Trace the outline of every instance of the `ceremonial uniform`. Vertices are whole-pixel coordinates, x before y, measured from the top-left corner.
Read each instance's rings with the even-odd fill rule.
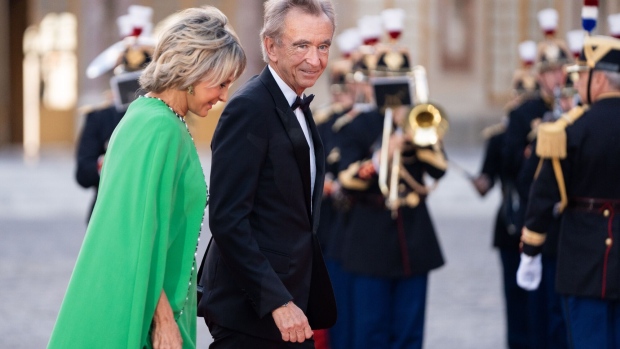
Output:
[[[85,123],[81,133],[77,149],[77,164],[75,176],[77,181],[82,187],[87,188],[93,187],[95,190],[95,196],[88,214],[89,219],[96,201],[100,178],[100,157],[105,155],[110,137],[123,116],[125,112],[118,112],[114,106],[109,107],[92,111],[87,114]]]
[[[566,129],[567,139],[567,158],[562,163],[566,191],[569,198],[568,207],[562,216],[558,256],[557,289],[560,294],[616,301],[620,298],[620,254],[615,240],[620,238],[620,217],[614,214],[620,207],[620,178],[617,173],[620,169],[620,143],[612,141],[620,135],[620,121],[616,112],[620,109],[620,97],[602,99],[593,104],[588,112]],[[556,179],[551,164],[547,161],[543,166],[539,176],[533,185],[525,225],[527,229],[537,232],[546,232],[553,219],[553,210],[560,197]]]
[[[562,162],[562,170],[569,200],[568,206],[562,217],[557,288],[561,293],[609,299],[620,299],[620,257],[613,243],[620,232],[620,227],[616,226],[619,217],[614,217],[614,210],[617,205],[616,200],[620,202],[620,177],[616,176],[620,168],[620,145],[615,141],[620,133],[620,119],[616,116],[620,106],[620,95],[599,100],[591,105],[590,109],[572,125],[566,128],[567,140],[567,157]],[[526,227],[530,230],[538,232],[546,232],[553,221],[554,207],[560,199],[556,178],[550,163],[546,161],[543,165],[539,175],[532,188],[532,198],[527,212]],[[588,230],[590,234],[583,234],[584,229]]]
[[[339,105],[333,105],[328,112],[328,116],[323,119],[317,117],[317,130],[323,143],[326,158],[325,160],[326,182],[324,188],[330,188],[323,191],[319,226],[317,230],[317,236],[320,242],[334,292],[338,311],[338,318],[335,324],[328,330],[330,349],[346,349],[351,347],[351,307],[350,303],[351,285],[349,274],[342,269],[342,251],[344,236],[344,230],[347,219],[345,199],[337,181],[339,161],[340,163],[339,133],[332,127],[338,119],[352,110],[345,110]]]
[[[564,296],[564,306],[569,332],[569,343],[575,348],[617,348],[620,344],[620,253],[615,242],[620,236],[620,220],[616,214],[620,206],[620,165],[617,160],[620,155],[620,145],[617,141],[620,128],[618,113],[620,109],[620,92],[617,87],[601,91],[601,77],[597,76],[597,97],[588,109],[574,109],[555,123],[541,127],[539,132],[537,152],[545,161],[531,189],[531,198],[527,211],[522,239],[524,255],[521,262],[524,272],[519,282],[527,284],[529,280],[535,280],[537,272],[532,268],[545,242],[545,235],[558,212],[562,213],[559,240],[557,268],[557,291]],[[590,74],[588,81],[588,96],[593,78],[592,70],[611,71],[617,75],[620,68],[620,40],[602,37],[586,38],[585,50]]]
[[[532,140],[531,133],[535,124],[541,121],[545,113],[552,110],[552,101],[547,101],[540,95],[525,101],[509,113],[509,119],[503,146],[502,148],[503,170],[507,177],[507,180],[511,181],[515,184],[521,199],[524,200],[527,196],[532,179],[526,180],[526,175],[519,175],[526,159],[526,151]],[[524,207],[523,207],[517,227],[520,231],[522,224],[522,217],[524,213]]]
[[[504,124],[493,126],[493,134],[489,134],[485,149],[485,153],[482,168],[480,172],[488,181],[488,187],[480,194],[485,195],[487,191],[493,187],[497,179],[501,181],[502,202],[496,215],[493,237],[493,246],[498,249],[502,265],[503,287],[506,311],[507,339],[508,347],[512,349],[523,348],[528,348],[527,341],[528,334],[527,329],[527,293],[517,285],[515,276],[519,263],[519,241],[520,235],[513,223],[518,204],[513,201],[518,198],[513,182],[507,180],[505,174],[502,170],[502,148],[506,135]]]
[[[422,342],[428,272],[443,265],[444,261],[440,247],[424,198],[415,207],[401,206],[395,219],[385,205],[385,199],[380,190],[376,173],[367,178],[360,177],[359,169],[372,167],[372,156],[381,140],[381,132],[383,125],[383,115],[376,111],[360,113],[343,131],[341,150],[340,173],[339,177],[352,202],[348,223],[346,227],[343,251],[343,268],[354,275],[354,348],[375,348],[389,346],[391,342],[402,348],[421,348]],[[424,183],[423,175],[427,174],[437,179],[445,175],[446,165],[441,149],[435,163],[422,162],[416,155],[416,150],[412,149],[403,153],[404,167],[420,185]]]

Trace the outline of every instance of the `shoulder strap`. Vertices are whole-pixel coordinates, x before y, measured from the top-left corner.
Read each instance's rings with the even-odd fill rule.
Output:
[[[577,119],[581,117],[587,109],[586,107],[577,106],[564,114],[557,121],[541,124],[538,128],[536,154],[541,158],[547,159],[554,158],[565,159],[567,151],[566,134],[566,127],[574,123]]]

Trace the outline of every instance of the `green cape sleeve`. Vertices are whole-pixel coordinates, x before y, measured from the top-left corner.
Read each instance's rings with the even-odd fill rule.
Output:
[[[189,270],[176,271],[167,260],[170,256],[169,250],[183,227],[172,227],[173,212],[179,211],[176,205],[184,194],[179,192],[177,184],[185,177],[184,169],[194,148],[184,125],[165,108],[156,108],[150,101],[130,109],[114,133],[105,160],[98,199],[49,343],[48,348],[141,348],[151,342],[148,335],[154,310],[164,285],[167,272],[176,272],[177,278],[188,278],[183,282],[177,282],[179,288],[186,288],[177,293],[187,293],[188,282],[193,276]]]

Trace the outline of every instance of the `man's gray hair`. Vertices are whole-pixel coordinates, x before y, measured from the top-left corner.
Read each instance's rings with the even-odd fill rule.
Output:
[[[296,8],[307,14],[318,16],[325,14],[330,20],[334,30],[336,28],[334,7],[330,0],[267,0],[264,4],[264,22],[263,27],[260,33],[261,47],[263,59],[268,64],[269,60],[264,43],[265,38],[269,37],[274,39],[278,45],[280,45],[282,32],[284,26],[285,18],[289,11]]]
[[[607,71],[603,71],[604,74],[608,81],[610,86],[613,90],[620,91],[620,73],[616,72]]]

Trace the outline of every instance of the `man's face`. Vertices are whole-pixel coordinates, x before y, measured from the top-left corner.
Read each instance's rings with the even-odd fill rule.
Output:
[[[328,17],[324,14],[318,16],[310,15],[293,8],[286,16],[280,42],[279,44],[272,38],[266,37],[265,43],[272,68],[276,71],[283,81],[299,95],[306,89],[313,86],[324,70],[327,64],[330,47],[334,29]]]
[[[551,95],[553,94],[555,88],[561,86],[564,80],[564,75],[563,71],[561,67],[555,68],[544,71],[539,74],[539,81],[543,90],[547,93]]]

